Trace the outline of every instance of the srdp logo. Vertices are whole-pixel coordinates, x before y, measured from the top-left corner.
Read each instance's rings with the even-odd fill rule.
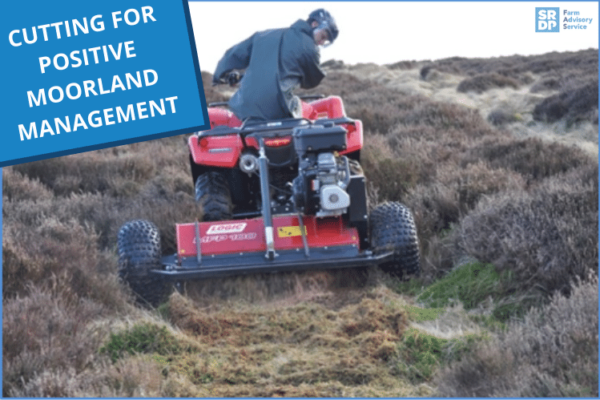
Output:
[[[559,32],[559,25],[558,21],[559,15],[559,7],[552,8],[548,7],[536,7],[536,32]]]

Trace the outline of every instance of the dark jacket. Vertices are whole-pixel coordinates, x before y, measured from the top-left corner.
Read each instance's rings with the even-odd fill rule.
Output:
[[[319,50],[314,41],[311,27],[306,21],[298,20],[289,28],[270,30],[256,33],[249,38],[229,49],[218,63],[214,76],[215,82],[232,70],[245,70],[244,76],[237,91],[229,101],[229,106],[236,116],[242,120],[251,117],[262,119],[279,119],[291,117],[292,90],[299,86],[307,89],[315,87],[321,82],[325,75],[319,64],[320,57]]]

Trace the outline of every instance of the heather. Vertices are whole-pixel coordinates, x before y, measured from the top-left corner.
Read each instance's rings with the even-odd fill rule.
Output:
[[[283,397],[488,397],[589,397],[598,395],[598,150],[597,50],[482,59],[457,58],[432,61],[403,61],[389,65],[327,63],[328,78],[310,94],[341,95],[348,116],[363,120],[365,144],[360,160],[368,180],[371,206],[387,201],[401,201],[413,211],[421,245],[421,276],[402,281],[375,268],[251,275],[191,282],[156,309],[143,307],[117,277],[116,237],[120,225],[132,219],[149,219],[159,227],[164,254],[175,251],[174,223],[202,218],[202,210],[195,205],[185,136],[179,136],[3,168],[3,395],[9,397]],[[212,88],[209,73],[202,73],[208,101],[224,101],[231,93],[230,88]]]

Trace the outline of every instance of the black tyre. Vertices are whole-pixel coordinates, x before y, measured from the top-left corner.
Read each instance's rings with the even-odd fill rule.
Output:
[[[370,217],[371,239],[372,249],[376,254],[393,250],[394,254],[393,261],[381,266],[385,271],[398,275],[403,276],[410,274],[419,274],[420,270],[420,253],[416,228],[412,214],[406,206],[396,202],[389,202],[378,206],[373,210]]]
[[[232,218],[233,207],[229,187],[227,181],[221,173],[215,171],[211,171],[202,174],[197,178],[195,186],[195,196],[196,202],[203,208],[203,221],[215,221],[228,220]]]
[[[132,290],[136,295],[139,302],[156,307],[170,295],[171,285],[166,283],[161,277],[150,273],[150,269],[161,269],[161,258],[160,235],[156,226],[150,222],[142,220],[134,220],[123,225],[118,234],[119,276]]]

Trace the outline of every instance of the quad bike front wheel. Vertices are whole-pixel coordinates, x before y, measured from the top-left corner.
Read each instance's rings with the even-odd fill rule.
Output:
[[[195,185],[195,198],[197,203],[202,207],[203,213],[203,221],[215,221],[230,220],[232,217],[233,206],[230,192],[228,184],[223,174],[216,171],[209,171],[198,176]]]
[[[371,238],[372,248],[376,254],[389,251],[394,251],[393,261],[381,266],[384,271],[401,276],[412,274],[418,274],[420,271],[420,256],[418,240],[416,229],[412,214],[408,208],[402,204],[397,202],[389,202],[377,206],[372,212],[370,218]]]
[[[161,258],[160,235],[156,226],[150,222],[142,220],[134,220],[123,225],[118,234],[119,276],[130,287],[137,297],[137,301],[156,307],[170,295],[171,285],[164,282],[160,276],[150,274],[150,270],[161,268]]]

